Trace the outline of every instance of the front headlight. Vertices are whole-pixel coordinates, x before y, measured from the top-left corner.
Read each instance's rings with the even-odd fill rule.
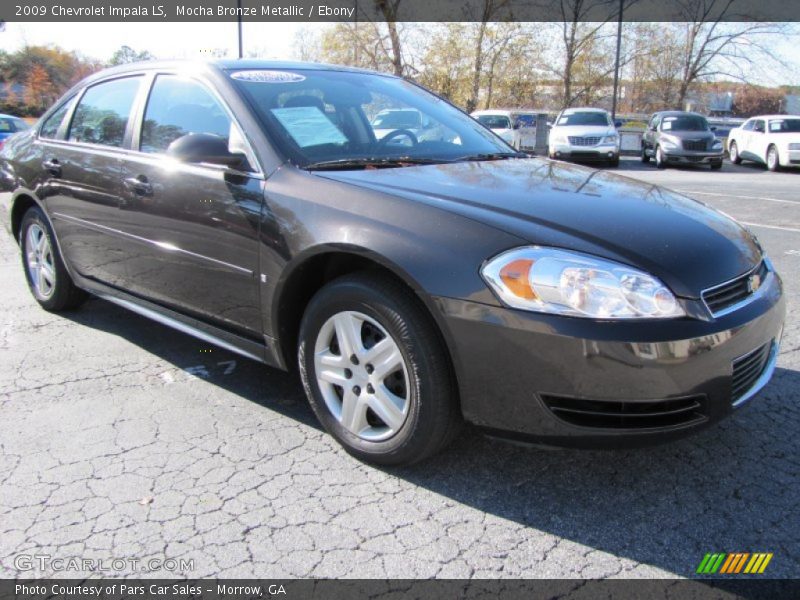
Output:
[[[507,251],[488,261],[480,271],[484,279],[504,303],[513,308],[563,315],[603,319],[674,318],[686,315],[672,292],[657,278],[631,267],[581,253],[545,247],[531,246]]]
[[[722,141],[717,139],[713,142],[712,149],[715,150],[721,150],[723,149],[723,145]]]
[[[616,135],[608,135],[610,136],[606,136],[602,139],[602,143],[609,143],[616,144],[618,140],[618,136]]]
[[[554,144],[566,144],[567,140],[565,135],[553,135],[551,138],[551,142]]]
[[[665,149],[672,150],[680,148],[678,141],[673,138],[662,137],[659,143]]]

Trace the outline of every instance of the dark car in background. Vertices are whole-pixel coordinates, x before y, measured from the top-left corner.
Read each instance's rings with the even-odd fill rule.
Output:
[[[711,169],[721,169],[724,155],[724,144],[714,133],[715,127],[710,126],[706,118],[698,113],[679,111],[661,111],[653,114],[643,135],[641,151],[641,161],[647,163],[652,158],[658,168],[664,168],[671,164],[709,164]]]
[[[1,150],[6,140],[14,134],[28,130],[30,127],[23,119],[11,115],[0,113],[0,148]]]
[[[381,464],[405,464],[424,459],[448,444],[464,419],[494,435],[558,445],[625,446],[668,440],[714,423],[751,399],[767,382],[774,369],[785,311],[782,283],[754,236],[730,218],[676,193],[609,173],[518,154],[490,131],[442,99],[401,78],[341,67],[255,61],[225,61],[211,64],[149,63],[128,65],[97,73],[71,89],[31,131],[12,138],[0,153],[0,195],[31,292],[46,311],[77,308],[87,292],[242,355],[281,369],[297,369],[313,410],[326,429],[354,456]],[[376,135],[368,117],[382,110],[416,110],[441,136],[423,140],[406,126]]]

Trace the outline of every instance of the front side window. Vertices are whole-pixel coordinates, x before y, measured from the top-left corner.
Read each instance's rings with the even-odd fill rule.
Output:
[[[40,137],[48,139],[56,139],[60,127],[72,103],[72,98],[62,104],[57,110],[44,121],[39,133]]]
[[[174,140],[191,133],[204,133],[218,136],[229,141],[232,123],[223,107],[213,94],[197,81],[173,75],[159,75],[155,80],[146,106],[141,135],[140,151],[150,153],[163,153]]]
[[[84,94],[75,110],[68,136],[69,141],[96,144],[115,147],[122,147],[132,106],[142,77],[128,77],[98,84],[89,88]]]
[[[254,108],[270,138],[293,163],[301,167],[332,161],[396,160],[400,157],[424,161],[446,161],[479,154],[514,153],[511,148],[474,120],[440,98],[409,82],[396,78],[374,74],[312,69],[282,70],[234,70],[230,75],[232,81]]]

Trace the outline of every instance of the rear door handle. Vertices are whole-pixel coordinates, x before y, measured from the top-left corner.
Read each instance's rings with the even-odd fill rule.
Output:
[[[142,196],[147,196],[152,195],[153,191],[152,186],[144,175],[138,175],[140,176],[127,178],[123,180],[125,187],[136,194]]]
[[[60,177],[62,172],[61,169],[61,165],[58,159],[53,158],[48,160],[43,161],[42,167],[52,175],[56,177]]]

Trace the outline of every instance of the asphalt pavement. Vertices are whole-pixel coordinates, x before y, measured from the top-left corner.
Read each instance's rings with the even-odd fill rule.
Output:
[[[41,310],[27,291],[16,246],[3,231],[0,239],[0,576],[91,575],[91,567],[59,571],[51,562],[19,557],[104,559],[103,574],[116,576],[429,578],[691,577],[706,552],[774,552],[767,574],[775,578],[800,576],[800,318],[800,173],[769,173],[759,167],[725,165],[721,171],[689,167],[662,171],[625,158],[617,172],[684,192],[741,220],[756,233],[784,279],[789,309],[778,368],[767,390],[731,418],[691,438],[654,448],[603,452],[530,448],[491,441],[470,430],[442,455],[412,468],[378,470],[350,458],[321,430],[305,400],[297,377],[266,368],[96,299],[76,311],[56,316]]]

